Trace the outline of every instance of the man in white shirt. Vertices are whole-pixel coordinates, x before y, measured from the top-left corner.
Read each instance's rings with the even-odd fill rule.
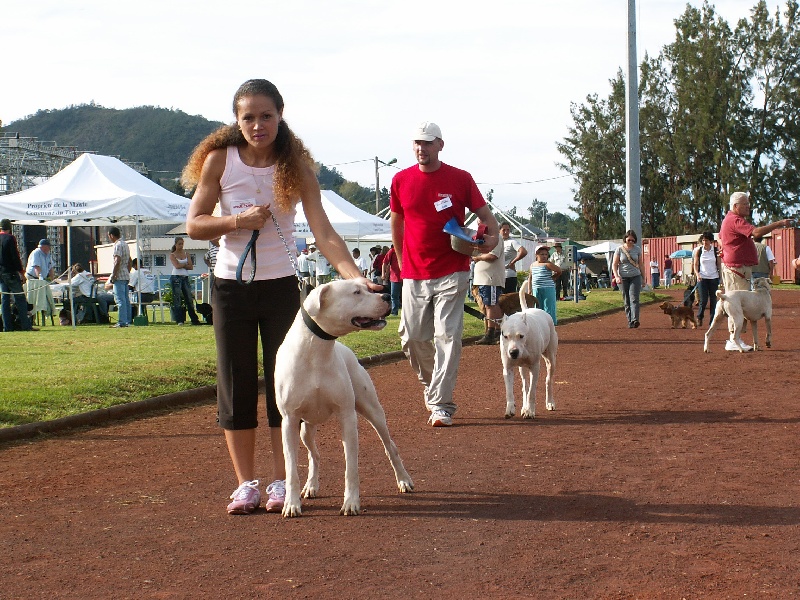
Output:
[[[570,270],[566,255],[560,242],[554,243],[554,250],[550,257],[551,262],[560,268],[562,272],[560,276],[555,277],[556,295],[556,300],[563,300],[569,293],[569,288]]]
[[[315,257],[316,265],[316,285],[319,286],[330,281],[331,279],[331,271],[330,264],[321,252],[317,252]]]
[[[309,256],[308,249],[304,248],[299,254],[297,258],[297,267],[299,275],[305,284],[312,285],[311,269],[312,267]]]
[[[352,252],[353,257],[356,264],[363,276],[367,277],[367,272],[370,267],[370,264],[366,257],[362,257],[359,248],[354,248]]]
[[[130,274],[129,287],[134,293],[134,301],[138,303],[139,299],[137,294],[141,293],[141,302],[152,302],[157,299],[156,278],[146,267],[139,268],[138,259],[134,258],[132,261],[132,269]]]
[[[89,298],[93,298],[97,300],[101,322],[108,323],[108,306],[115,303],[114,295],[95,288],[95,279],[90,273],[86,272],[80,263],[76,263],[71,270],[73,276],[70,280],[70,286],[76,300],[82,297]]]

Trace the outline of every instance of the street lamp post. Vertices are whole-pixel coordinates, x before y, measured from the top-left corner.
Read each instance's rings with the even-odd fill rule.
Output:
[[[396,163],[398,159],[394,158],[387,162],[381,161],[376,155],[374,159],[375,163],[375,189],[376,211],[376,215],[380,210],[380,196],[379,173],[379,169],[381,165],[388,166]]]

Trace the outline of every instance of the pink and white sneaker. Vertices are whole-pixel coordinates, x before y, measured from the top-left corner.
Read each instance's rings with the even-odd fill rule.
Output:
[[[269,497],[265,507],[267,512],[277,512],[282,511],[285,499],[286,492],[285,487],[285,480],[275,480],[265,489]]]
[[[256,510],[260,505],[261,499],[261,494],[258,488],[259,480],[244,481],[232,494],[230,497],[232,501],[227,507],[228,514],[250,514]]]

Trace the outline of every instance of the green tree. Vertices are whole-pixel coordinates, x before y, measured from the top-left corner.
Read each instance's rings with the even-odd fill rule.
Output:
[[[762,0],[752,10],[751,19],[740,21],[736,30],[737,45],[747,64],[747,76],[756,88],[753,105],[744,115],[747,129],[739,150],[744,156],[744,186],[751,191],[753,210],[766,220],[771,221],[784,217],[788,206],[796,206],[800,184],[800,155],[797,150],[800,137],[800,13],[796,0],[787,2],[783,21],[779,8],[771,19],[766,3]]]
[[[580,239],[582,230],[581,221],[577,218],[571,218],[566,214],[558,212],[554,212],[549,215],[548,222],[548,232],[549,236],[573,239]]]
[[[528,218],[527,222],[531,224],[546,230],[547,229],[548,215],[549,215],[548,210],[547,203],[534,198],[531,202],[531,205],[527,208]]]
[[[624,229],[623,211],[625,203],[625,128],[624,109],[625,89],[622,73],[618,72],[617,77],[610,81],[612,91],[608,99],[602,100],[595,94],[587,96],[586,103],[579,105],[572,103],[571,110],[573,125],[569,128],[567,137],[556,146],[566,161],[558,165],[575,178],[577,185],[574,197],[575,203],[574,210],[580,216],[582,223],[581,238],[620,237]]]

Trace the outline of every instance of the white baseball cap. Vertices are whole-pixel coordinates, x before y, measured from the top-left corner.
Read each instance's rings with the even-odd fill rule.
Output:
[[[440,127],[432,122],[426,121],[419,124],[415,130],[412,141],[432,141],[437,138],[443,139]]]

